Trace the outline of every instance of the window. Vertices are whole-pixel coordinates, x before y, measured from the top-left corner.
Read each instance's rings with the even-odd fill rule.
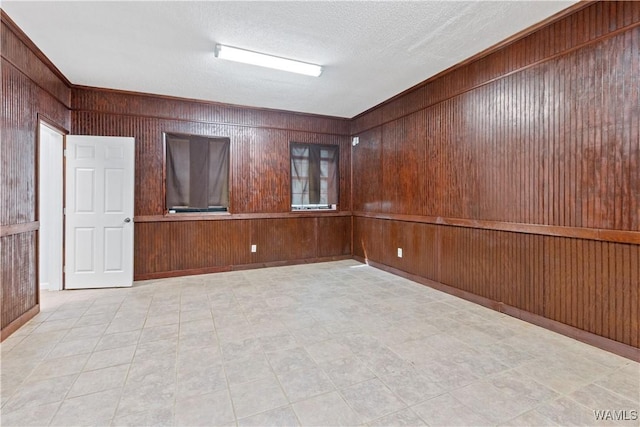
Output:
[[[291,143],[290,147],[291,165],[291,204],[292,210],[320,209],[336,209],[338,203],[339,175],[338,168],[339,146]]]
[[[208,212],[227,211],[229,204],[229,139],[201,136],[165,133],[166,155],[166,206],[169,213],[200,212]]]

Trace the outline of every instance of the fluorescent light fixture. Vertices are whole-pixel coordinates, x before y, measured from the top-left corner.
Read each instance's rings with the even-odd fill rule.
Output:
[[[302,74],[317,77],[322,73],[322,67],[318,65],[277,57],[260,53],[223,45],[217,43],[215,51],[215,56],[219,58],[239,62],[275,69]]]

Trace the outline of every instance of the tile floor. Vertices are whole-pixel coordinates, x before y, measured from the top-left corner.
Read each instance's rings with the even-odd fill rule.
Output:
[[[638,420],[596,422],[594,410],[627,411],[621,414],[631,419],[639,408],[639,364],[351,260],[329,263],[274,268],[140,282],[128,289],[42,292],[42,312],[2,344],[1,425],[107,426],[177,425],[181,426],[354,425],[384,426],[425,425],[638,425]]]

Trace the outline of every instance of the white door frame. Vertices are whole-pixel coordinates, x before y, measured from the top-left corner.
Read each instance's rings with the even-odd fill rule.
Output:
[[[63,156],[65,131],[46,120],[38,119],[36,158],[37,164],[36,172],[37,198],[37,218],[39,225],[37,243],[37,281],[39,289],[56,291],[64,288],[63,258],[64,248],[64,160]],[[45,136],[45,132],[50,134]]]
[[[133,223],[135,175],[135,138],[129,137],[67,135],[65,139],[65,209],[65,289],[76,289],[133,286],[134,239],[134,227]]]

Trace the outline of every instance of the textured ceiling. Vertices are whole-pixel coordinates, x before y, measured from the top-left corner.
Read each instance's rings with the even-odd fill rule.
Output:
[[[347,117],[352,117],[445,69],[566,8],[577,1],[483,1],[345,2],[341,1],[313,2],[193,2],[36,2],[3,0],[2,8],[73,84],[135,91],[252,106]],[[325,70],[319,78],[298,75],[220,60],[213,56],[216,42],[323,65]]]

